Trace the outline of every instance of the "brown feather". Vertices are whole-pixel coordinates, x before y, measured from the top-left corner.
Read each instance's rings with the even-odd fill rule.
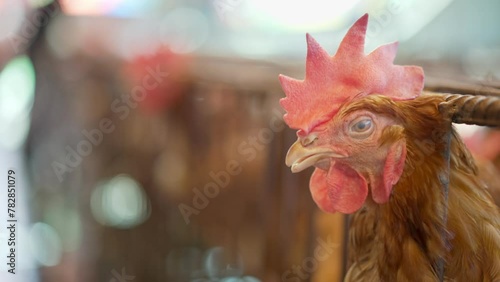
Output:
[[[344,281],[438,281],[437,275],[438,263],[442,257],[445,262],[445,281],[500,281],[500,214],[486,188],[477,175],[477,169],[471,156],[455,130],[451,131],[451,148],[449,198],[445,201],[438,175],[445,172],[446,164],[442,154],[446,145],[441,137],[448,132],[449,122],[439,113],[438,106],[443,100],[442,96],[434,94],[424,94],[413,100],[396,102],[383,96],[372,95],[351,103],[343,112],[364,109],[399,120],[404,125],[386,128],[379,144],[392,143],[405,137],[408,151],[403,175],[395,187],[388,203],[380,205],[370,201],[352,217],[349,240],[351,267]],[[443,219],[445,208],[449,217],[445,223]]]

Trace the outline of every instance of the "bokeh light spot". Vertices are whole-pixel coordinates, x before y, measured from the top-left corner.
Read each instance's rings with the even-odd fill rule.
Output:
[[[225,248],[221,247],[214,247],[207,251],[205,262],[205,268],[206,272],[210,278],[238,277],[242,275],[244,271],[243,258],[238,254],[230,254]]]
[[[30,59],[26,56],[18,56],[8,63],[0,74],[0,146],[9,149],[14,150],[18,148],[23,144],[28,133],[30,123],[29,114],[33,104],[35,88],[35,71]]]
[[[355,7],[359,0],[349,1],[336,0],[332,1],[313,0],[309,1],[294,1],[278,0],[274,1],[254,0],[248,3],[250,5],[245,9],[238,9],[254,22],[257,25],[264,27],[272,26],[274,28],[303,32],[321,31],[330,28],[335,25],[338,27],[346,15]]]
[[[41,8],[53,3],[55,1],[53,0],[29,0],[30,5],[34,8],[36,9]]]
[[[53,266],[58,265],[61,259],[62,251],[61,241],[59,236],[55,229],[49,225],[41,222],[36,222],[38,223],[33,224],[30,230],[29,239],[30,249],[34,258],[36,259],[38,263],[44,266]]]
[[[150,216],[150,208],[148,198],[140,184],[129,176],[121,173],[110,180],[100,183],[93,192],[91,198],[91,209],[95,219],[101,224],[123,229],[132,228],[144,222]]]
[[[61,5],[64,12],[73,15],[100,15],[105,14],[112,10],[119,4],[124,0],[88,0],[84,1],[78,0],[61,0]]]

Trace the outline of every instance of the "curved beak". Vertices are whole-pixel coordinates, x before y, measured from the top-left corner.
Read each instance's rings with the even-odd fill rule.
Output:
[[[345,158],[346,156],[333,152],[330,148],[324,148],[312,145],[304,146],[303,145],[300,138],[289,148],[286,158],[285,162],[287,166],[291,167],[291,172],[296,173],[302,171],[307,168],[314,165],[319,162],[325,159],[334,158]]]

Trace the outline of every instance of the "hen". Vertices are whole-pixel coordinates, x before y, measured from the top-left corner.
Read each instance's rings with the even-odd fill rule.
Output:
[[[477,175],[477,169],[469,153],[447,118],[439,111],[439,105],[445,101],[444,95],[423,92],[423,72],[420,67],[393,65],[398,43],[381,46],[368,55],[364,55],[364,42],[369,15],[364,15],[351,27],[334,56],[330,56],[311,36],[307,35],[308,48],[305,80],[297,80],[281,75],[279,80],[286,95],[280,102],[286,113],[283,120],[292,128],[297,130],[298,139],[290,148],[285,161],[293,172],[299,172],[311,166],[316,166],[309,184],[314,202],[325,212],[352,214],[349,238],[350,268],[344,281],[500,281],[500,214],[485,186]],[[449,162],[445,152],[449,152]]]

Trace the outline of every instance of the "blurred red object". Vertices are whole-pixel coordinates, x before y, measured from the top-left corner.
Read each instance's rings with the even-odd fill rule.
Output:
[[[145,91],[145,96],[139,99],[139,108],[148,113],[156,113],[161,112],[173,106],[179,99],[183,92],[187,79],[187,66],[190,59],[188,56],[176,54],[166,48],[158,50],[155,54],[138,56],[125,66],[124,71],[125,79],[131,83],[131,93],[135,91]]]
[[[484,129],[476,131],[472,136],[463,139],[469,149],[475,157],[478,168],[478,172],[480,177],[484,182],[488,188],[490,193],[498,206],[500,206],[500,131],[495,129]]]
[[[478,158],[492,161],[500,156],[500,131],[496,130],[479,130],[474,134],[470,137],[464,139],[465,142],[470,151]]]

